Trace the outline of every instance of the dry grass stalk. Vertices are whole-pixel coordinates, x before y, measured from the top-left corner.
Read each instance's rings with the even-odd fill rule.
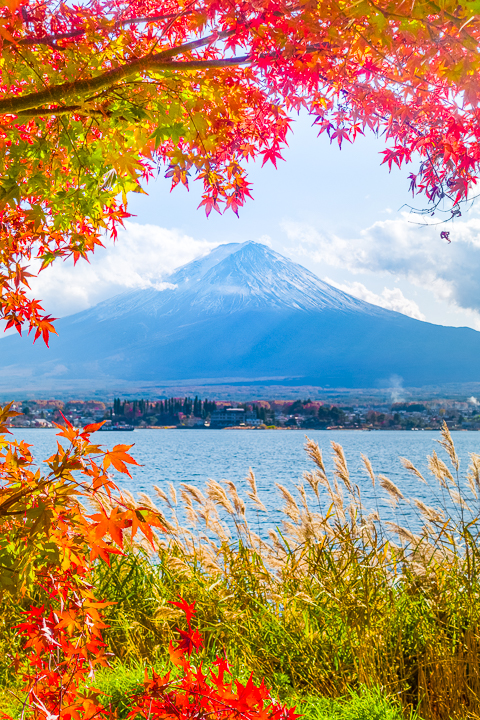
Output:
[[[428,484],[426,480],[420,472],[413,464],[411,461],[406,458],[402,457],[400,459],[404,467],[415,475],[422,483],[427,484]]]
[[[169,482],[168,485],[171,498],[174,505],[177,505],[177,493],[175,488],[172,482]]]
[[[171,556],[168,561],[168,566],[175,572],[181,575],[186,576],[191,576],[192,572],[190,565],[186,562],[180,558],[173,556]]]
[[[336,518],[343,524],[347,523],[346,522],[346,517],[344,509],[344,503],[342,495],[338,493],[332,491],[331,496],[332,506],[334,510]]]
[[[454,503],[467,510],[470,511],[470,508],[462,496],[457,490],[452,490],[451,488],[450,492],[450,496]]]
[[[283,496],[286,503],[282,511],[296,523],[298,523],[300,519],[300,511],[298,506],[295,500],[289,490],[282,485],[276,482],[276,486],[280,491]]]
[[[375,488],[375,476],[371,462],[368,457],[361,453],[361,457],[364,465],[371,480],[373,488],[374,486]]]
[[[276,551],[279,555],[285,556],[285,548],[283,544],[280,540],[278,535],[276,531],[272,529],[268,529],[268,535],[270,539],[272,550]]]
[[[386,490],[394,507],[396,506],[399,500],[405,500],[404,496],[395,484],[387,477],[383,475],[379,475],[379,481],[382,488]]]
[[[172,506],[170,499],[167,495],[160,487],[156,486],[154,486],[154,490],[157,496],[171,508]]]
[[[253,495],[257,496],[258,494],[256,483],[256,479],[253,471],[251,467],[250,466],[246,479],[250,486]]]
[[[233,481],[227,480],[222,481],[226,487],[235,508],[236,513],[243,519],[245,515],[246,506],[244,501],[240,497],[238,493],[237,489]]]
[[[310,510],[308,502],[308,499],[304,486],[301,484],[297,485],[295,485],[296,489],[298,490],[303,507],[308,516],[309,514],[310,516]]]
[[[451,462],[457,473],[459,470],[460,464],[450,432],[447,425],[444,420],[441,432],[442,440],[438,441],[441,446],[446,450],[450,458]]]
[[[232,516],[235,512],[234,507],[230,501],[224,488],[217,482],[215,480],[209,479],[207,483],[207,494],[211,501],[222,507]]]
[[[177,621],[181,616],[181,611],[171,606],[161,605],[154,611],[154,615],[156,619],[163,620],[173,620]]]
[[[256,508],[261,510],[264,512],[268,512],[265,506],[258,495],[255,476],[253,472],[252,468],[249,468],[249,472],[246,479],[249,484],[251,488],[251,492],[247,492],[247,496],[251,499],[254,504]]]
[[[307,453],[312,460],[321,472],[326,479],[327,475],[326,470],[323,462],[323,458],[321,450],[316,442],[307,437],[305,447]]]
[[[282,524],[284,535],[286,535],[288,539],[294,538],[297,542],[301,542],[301,535],[299,529],[299,525],[298,525],[287,520],[282,520]]]
[[[480,490],[480,456],[475,453],[469,453],[470,460],[470,464],[467,473],[467,478],[468,484],[473,494],[476,499],[478,498],[478,494]]]
[[[320,499],[319,494],[319,486],[329,488],[329,484],[327,478],[320,473],[322,472],[316,470],[312,472],[304,472],[303,477],[307,482],[310,486],[318,500]]]
[[[206,528],[210,530],[219,522],[219,516],[216,508],[214,503],[210,502],[206,502],[196,510],[198,516],[202,519],[204,523]]]
[[[189,523],[195,527],[197,526],[199,517],[197,513],[191,505],[185,507],[185,514],[187,519]]]
[[[185,483],[181,483],[181,488],[182,486],[184,492],[191,495],[194,500],[199,504],[202,505],[206,502],[206,498],[200,490],[196,486]],[[182,495],[183,498],[183,492]]]
[[[153,501],[153,499],[147,494],[143,492],[138,492],[138,496],[142,502],[144,506],[158,513],[160,513],[160,512],[158,508]]]
[[[438,457],[435,451],[428,458],[428,462],[429,468],[432,473],[439,482],[442,487],[448,489],[448,485],[447,480],[449,480],[452,485],[456,487],[456,483],[453,477],[445,463]]]
[[[350,493],[353,493],[353,489],[350,481],[350,477],[344,452],[343,447],[339,444],[333,441],[331,443],[334,453],[334,460],[335,470],[334,475],[340,479]]]
[[[436,523],[440,523],[444,521],[445,517],[444,513],[441,510],[427,506],[427,505],[418,499],[414,499],[414,502],[421,512],[422,516],[428,521]]]
[[[401,526],[394,522],[386,521],[385,525],[393,532],[403,541],[413,544],[417,544],[421,540],[416,536],[408,529]]]
[[[181,496],[184,503],[183,510],[188,521],[195,527],[198,523],[198,515],[193,507],[192,498],[189,492],[185,490],[181,490]]]
[[[232,540],[232,536],[228,528],[222,523],[218,521],[219,522],[211,522],[211,529],[221,542],[222,543],[228,543]]]
[[[211,574],[215,575],[223,573],[223,570],[217,562],[217,558],[207,546],[202,544],[197,547],[197,556],[200,561],[206,570]]]

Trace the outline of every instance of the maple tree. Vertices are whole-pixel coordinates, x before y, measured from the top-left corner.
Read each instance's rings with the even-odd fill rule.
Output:
[[[95,686],[95,669],[108,664],[102,637],[102,610],[108,604],[95,596],[91,578],[94,562],[108,562],[111,553],[122,554],[127,532],[130,546],[139,530],[154,549],[154,530],[163,531],[163,516],[151,507],[128,503],[119,492],[109,471],[112,467],[117,471],[129,475],[128,465],[138,464],[128,452],[132,446],[118,445],[107,451],[91,441],[91,436],[103,423],[75,428],[65,420],[65,427],[59,426],[57,450],[45,463],[47,469],[44,473],[36,466],[28,443],[8,438],[7,421],[16,414],[9,405],[0,409],[0,596],[5,609],[8,598],[16,605],[22,598],[29,601],[16,628],[23,641],[22,649],[11,660],[24,685],[15,691],[23,714],[34,720],[112,720],[118,716]],[[226,678],[230,671],[227,659],[218,656],[214,664],[217,670],[204,673],[201,661],[195,668],[190,661],[191,653],[202,649],[203,639],[198,630],[191,628],[196,606],[181,599],[173,604],[185,614],[187,629],[177,628],[179,643],[169,645],[168,652],[176,672],[162,677],[146,670],[144,688],[131,698],[132,709],[128,717],[149,719],[214,717],[218,720],[295,720],[300,716],[274,700],[262,681],[257,687],[251,676],[245,684]],[[2,720],[14,719],[0,709]]]
[[[103,708],[99,695],[88,681],[97,666],[106,664],[102,632],[101,610],[106,605],[95,597],[90,578],[94,562],[108,562],[110,554],[122,552],[125,531],[133,538],[139,529],[149,543],[153,541],[153,528],[162,528],[162,519],[149,508],[141,506],[134,508],[118,496],[113,510],[106,501],[117,490],[109,470],[113,467],[117,472],[129,474],[128,465],[138,463],[127,453],[131,446],[119,445],[108,451],[91,442],[90,436],[102,423],[74,429],[68,422],[60,429],[56,453],[46,461],[46,471],[42,472],[35,464],[30,444],[8,438],[7,421],[15,414],[10,405],[0,410],[0,597],[4,607],[22,602],[30,607],[23,612],[17,631],[24,639],[23,648],[11,661],[24,680],[18,699],[36,720],[68,720],[98,717]],[[94,502],[96,510],[89,512],[84,504]]]
[[[162,168],[174,186],[195,177],[202,183],[205,212],[229,208],[236,213],[250,194],[244,161],[257,157],[276,164],[285,143],[293,112],[305,108],[334,143],[351,142],[366,129],[385,134],[389,143],[383,158],[390,167],[418,159],[418,171],[410,176],[412,192],[424,192],[433,205],[448,202],[454,215],[476,181],[480,157],[478,51],[480,29],[479,0],[418,0],[414,3],[377,0],[88,0],[78,4],[43,0],[2,0],[0,7],[0,167],[0,309],[9,326],[26,327],[47,341],[53,321],[27,293],[32,259],[44,268],[58,258],[85,257],[127,217],[127,196],[130,191],[144,192],[145,182]]]

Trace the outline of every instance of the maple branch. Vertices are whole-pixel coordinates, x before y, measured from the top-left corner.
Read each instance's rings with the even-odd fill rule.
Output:
[[[121,66],[105,72],[95,77],[61,84],[48,87],[44,90],[21,96],[10,96],[0,101],[0,113],[16,114],[21,111],[35,109],[43,105],[84,96],[93,92],[103,90],[132,75],[149,70],[155,70],[160,71],[176,69],[188,70],[227,67],[243,64],[249,61],[250,56],[213,60],[193,60],[168,62],[171,58],[210,44],[217,39],[224,39],[233,35],[237,31],[232,30],[218,33],[160,52],[156,54],[137,58]]]
[[[58,40],[71,39],[84,35],[88,30],[84,28],[68,32],[39,37],[27,37],[19,39],[14,42],[10,41],[4,41],[4,45],[8,46],[17,45],[29,46],[39,44],[58,46],[54,45]],[[114,23],[110,31],[133,24],[145,23],[171,19],[178,16],[178,12],[160,15],[137,17],[120,20]],[[98,25],[94,30],[106,30]],[[184,14],[191,12],[187,10]]]
[[[158,68],[160,70],[169,69],[190,69],[219,68],[235,66],[250,63],[252,55],[248,54],[243,56],[220,59],[208,60],[197,59],[199,60],[181,61],[165,62],[161,61],[152,63],[147,66],[147,69],[154,69]]]
[[[143,63],[141,68],[123,69],[127,71],[112,81],[100,85],[83,81],[78,84],[80,88],[75,87],[75,83],[67,92],[59,93],[65,86],[58,86],[49,93],[49,100],[56,99],[65,99],[69,97],[85,94],[93,89],[106,88],[110,86],[116,81],[123,79],[141,70],[153,70],[157,72],[168,70],[198,70],[231,67],[247,64],[251,59],[251,55],[213,60],[199,60],[166,62],[162,60],[156,61],[154,55],[148,63]],[[45,101],[46,92],[42,92],[6,101],[0,101],[0,113],[14,114],[18,117],[35,117],[52,115],[63,115],[73,112],[80,115],[93,116],[110,116],[114,114],[99,110],[83,108],[81,105],[59,106],[52,108],[45,108],[39,107],[38,96]],[[28,109],[19,110],[11,109],[14,107],[24,107]],[[9,103],[10,109],[4,110],[6,103]],[[14,102],[17,100],[25,102]]]
[[[79,30],[68,32],[70,33],[65,33],[48,36],[38,37],[27,37],[19,39],[14,42],[10,41],[4,42],[4,45],[9,46],[21,45],[26,46],[40,44],[51,45],[59,40],[68,39],[79,37],[86,33],[86,29],[79,29]]]
[[[69,105],[65,106],[59,106],[51,108],[39,108],[20,111],[16,113],[17,117],[26,117],[31,118],[35,117],[56,116],[71,114],[90,116],[110,117],[114,114],[106,110],[90,108],[80,105]]]

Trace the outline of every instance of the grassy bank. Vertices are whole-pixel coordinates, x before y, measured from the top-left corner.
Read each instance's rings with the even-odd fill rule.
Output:
[[[218,654],[227,654],[235,677],[244,678],[252,671],[257,680],[264,678],[276,697],[295,706],[311,720],[376,718],[383,720],[420,716],[426,720],[480,718],[480,576],[479,533],[480,456],[472,455],[469,470],[462,476],[453,444],[445,427],[440,455],[429,458],[430,475],[426,479],[406,460],[404,464],[420,483],[426,483],[441,503],[435,509],[414,498],[405,498],[388,478],[376,475],[368,460],[364,458],[365,471],[379,496],[387,495],[399,519],[406,504],[418,512],[417,532],[396,522],[384,522],[377,512],[364,509],[360,491],[351,481],[342,448],[333,443],[335,474],[328,478],[319,448],[311,442],[306,443],[313,467],[294,494],[279,486],[284,502],[282,523],[263,540],[246,520],[246,504],[259,513],[255,528],[268,526],[268,514],[258,494],[253,473],[248,476],[250,492],[242,499],[233,483],[209,481],[204,489],[184,484],[178,493],[172,486],[168,494],[157,488],[155,500],[142,495],[141,502],[157,507],[163,515],[164,532],[159,532],[154,553],[149,546],[132,544],[124,556],[113,555],[110,564],[96,564],[94,582],[96,596],[115,603],[107,608],[105,637],[112,661],[111,668],[101,671],[95,682],[122,720],[147,666],[165,672],[168,644],[184,621],[180,612],[168,603],[180,595],[197,606],[196,625],[206,641],[199,658],[207,668]],[[3,655],[3,687],[15,688],[15,675],[7,667],[14,649],[16,607],[4,608],[1,638]],[[126,499],[134,507],[134,497]]]
[[[99,566],[96,581],[98,594],[117,603],[108,612],[107,638],[111,651],[126,664],[161,659],[179,616],[167,603],[179,595],[197,603],[199,628],[206,639],[205,660],[224,649],[232,660],[236,672],[249,667],[257,678],[264,677],[282,699],[307,696],[337,698],[362,688],[381,688],[386,695],[398,698],[407,715],[417,710],[423,718],[480,717],[480,669],[478,505],[480,458],[473,455],[471,466],[463,479],[448,430],[443,431],[444,460],[434,454],[429,462],[431,474],[427,480],[406,460],[405,465],[419,481],[431,484],[432,492],[459,510],[448,516],[444,507],[432,508],[415,499],[406,499],[388,478],[377,476],[365,458],[365,470],[380,493],[387,495],[400,514],[404,502],[417,509],[423,525],[417,534],[399,524],[383,522],[377,512],[365,512],[358,487],[352,485],[342,448],[334,443],[335,475],[328,479],[319,449],[311,442],[307,448],[314,465],[295,495],[281,489],[285,501],[283,526],[271,531],[269,542],[262,540],[245,519],[245,501],[256,507],[265,523],[265,510],[251,474],[249,498],[240,499],[234,484],[209,482],[203,490],[185,484],[178,498],[173,487],[170,496],[158,489],[156,503],[163,507],[166,532],[160,535],[155,564],[140,547],[125,557],[114,558],[110,568]],[[177,518],[180,505],[189,527],[182,526]]]
[[[302,695],[290,699],[295,702],[297,712],[307,720],[404,720],[404,714],[400,705],[395,699],[387,697],[380,689],[363,687],[356,692],[350,691],[347,696],[338,698],[324,698],[313,695]],[[102,694],[103,702],[112,712],[116,720],[126,720],[132,706],[132,695],[141,688],[145,670],[144,666],[126,666],[117,662],[108,670],[98,673],[95,685]],[[22,720],[22,703],[14,697],[10,689],[0,688],[0,709],[15,718]],[[416,714],[412,714],[409,720],[417,720]],[[165,670],[164,666],[157,666],[156,670]]]

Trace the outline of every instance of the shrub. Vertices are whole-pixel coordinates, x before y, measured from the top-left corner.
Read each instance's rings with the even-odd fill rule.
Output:
[[[112,492],[117,490],[108,472],[109,466],[128,474],[127,463],[136,463],[127,452],[131,447],[120,445],[107,452],[92,443],[89,435],[101,425],[88,426],[81,431],[68,424],[58,434],[70,443],[64,448],[59,442],[55,454],[46,461],[48,471],[44,474],[34,466],[29,447],[25,443],[7,440],[5,423],[13,414],[8,407],[0,413],[1,450],[0,555],[2,570],[0,589],[3,608],[18,616],[14,627],[23,642],[13,660],[14,671],[20,671],[22,681],[12,694],[18,707],[3,708],[2,717],[8,720],[17,712],[34,720],[97,720],[118,717],[113,697],[109,700],[94,684],[96,669],[107,664],[102,636],[102,612],[112,602],[100,600],[91,582],[94,567],[108,566],[112,555],[130,556],[123,552],[127,538],[134,556],[136,530],[140,528],[148,545],[155,548],[153,526],[163,530],[163,521],[159,513],[147,505],[140,505]],[[178,671],[160,676],[153,669],[129,700],[128,718],[161,719],[214,717],[218,720],[296,720],[297,715],[274,699],[263,682],[255,685],[251,674],[245,682],[231,679],[227,659],[218,655],[214,660],[215,669],[203,671],[202,662],[196,667],[190,663],[190,653],[203,647],[203,638],[191,625],[196,606],[181,599],[170,604],[186,617],[186,629],[175,628],[180,642],[168,644],[171,661]],[[82,505],[81,500],[93,507],[93,512]],[[19,599],[25,608],[14,608]]]

